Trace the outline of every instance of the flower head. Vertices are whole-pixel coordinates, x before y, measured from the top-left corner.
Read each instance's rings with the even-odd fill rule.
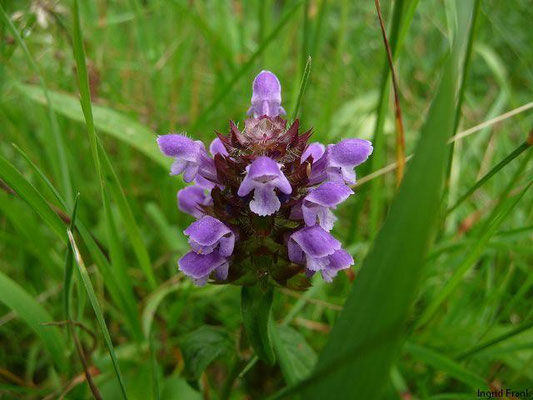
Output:
[[[285,113],[281,103],[281,85],[273,72],[263,71],[256,76],[253,85],[252,104],[242,127],[231,121],[228,134],[219,133],[209,146],[209,154],[202,142],[177,134],[159,136],[158,143],[162,152],[175,160],[170,174],[183,174],[183,180],[195,184],[178,191],[178,208],[197,219],[184,232],[188,237],[191,250],[178,261],[179,269],[200,286],[211,280],[239,284],[252,284],[259,280],[296,289],[304,289],[310,285],[309,277],[319,271],[325,281],[331,281],[339,271],[353,265],[353,258],[330,233],[336,220],[333,211],[354,192],[347,185],[355,183],[355,168],[367,159],[372,151],[372,143],[361,139],[345,139],[338,143],[326,146],[317,142],[309,144],[311,131],[300,133],[298,119],[289,125],[280,115]]]

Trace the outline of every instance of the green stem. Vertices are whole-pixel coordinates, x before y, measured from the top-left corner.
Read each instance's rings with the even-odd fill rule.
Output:
[[[234,383],[236,379],[240,376],[240,370],[243,364],[237,355],[233,361],[232,365],[230,369],[227,377],[223,385],[220,396],[220,400],[226,400],[230,398],[231,391]]]

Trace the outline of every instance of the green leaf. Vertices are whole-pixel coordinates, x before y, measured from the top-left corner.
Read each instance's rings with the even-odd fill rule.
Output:
[[[170,285],[162,286],[160,287],[151,294],[146,301],[146,304],[143,310],[142,317],[142,324],[144,336],[148,339],[150,337],[152,324],[155,313],[159,305],[167,295],[174,292],[180,288],[180,283],[178,282]]]
[[[56,175],[61,178],[62,183],[66,198],[69,203],[72,201],[72,188],[70,174],[67,160],[65,142],[60,130],[56,115],[53,109],[47,84],[45,80],[45,76],[31,54],[22,37],[3,8],[0,3],[0,16],[13,35],[17,43],[23,51],[28,63],[38,76],[43,96],[43,104],[46,104],[49,118],[52,135],[52,141],[54,144],[54,151],[49,154],[50,161],[55,170]],[[46,146],[45,151],[49,150],[52,147]]]
[[[275,360],[275,356],[272,344],[270,318],[271,320],[271,308],[273,297],[273,291],[272,286],[265,290],[258,284],[251,286],[243,286],[241,292],[241,309],[245,333],[258,358],[270,364],[274,364]]]
[[[52,322],[53,318],[28,292],[7,276],[0,272],[0,303],[4,304],[13,311],[40,337],[59,370],[66,371],[67,367],[65,340],[57,327],[42,324]]]
[[[228,356],[232,355],[234,344],[232,339],[228,333],[222,329],[215,327],[205,325],[187,335],[181,342],[181,348],[185,363],[185,373],[187,378],[195,380],[199,378],[208,365],[220,357]]]
[[[136,149],[166,169],[168,170],[172,161],[168,158],[163,156],[157,147],[155,133],[148,128],[126,116],[109,108],[96,105],[92,106],[93,111],[94,125],[100,132],[105,133],[127,144]],[[75,121],[82,123],[85,121],[79,100],[75,96],[54,91],[49,91],[49,95],[52,108],[60,114]],[[44,105],[46,102],[43,92],[40,88],[34,85],[20,84],[14,86],[25,96],[31,100]]]
[[[102,275],[105,285],[114,301],[121,309],[127,322],[127,326],[133,335],[140,339],[142,338],[142,333],[136,310],[136,302],[134,297],[123,292],[118,282],[106,257],[82,221],[77,219],[76,226],[90,254]],[[48,225],[56,232],[67,240],[63,223],[56,214],[50,207],[42,195],[10,164],[0,156],[0,177],[13,188],[26,203],[39,214]],[[16,146],[15,147],[26,160],[44,185],[50,190],[64,209],[68,209],[65,199],[60,195],[37,165],[36,166],[22,150]]]
[[[111,205],[101,165],[100,156],[106,157],[103,148],[99,146],[99,139],[96,132],[94,123],[85,56],[79,14],[78,1],[74,0],[72,4],[73,26],[73,33],[72,44],[74,55],[76,61],[78,82],[80,94],[80,102],[85,120],[90,147],[95,169],[99,184],[100,193],[104,214],[107,242],[113,267],[112,272],[123,294],[127,298],[130,303],[134,302],[134,298],[131,280],[127,270],[124,251],[121,245],[116,225],[111,209]],[[117,181],[113,181],[112,185],[118,185]]]
[[[218,93],[210,104],[205,109],[197,119],[191,130],[196,130],[200,122],[204,122],[211,113],[231,92],[231,91],[240,78],[244,76],[258,58],[265,50],[269,45],[277,36],[281,30],[290,20],[292,16],[303,3],[304,1],[300,0],[293,3],[287,12],[283,16],[271,32],[259,46],[258,48],[242,66],[233,76],[230,80]]]
[[[343,309],[320,356],[318,364],[313,375],[304,381],[304,397],[313,399],[334,398],[357,398],[379,398],[388,378],[391,365],[401,345],[406,321],[415,298],[425,259],[438,219],[448,149],[446,143],[453,129],[458,62],[462,49],[455,46],[451,56],[447,59],[445,71],[425,123],[422,129],[413,160],[390,208],[390,212],[369,253],[365,260]]]
[[[27,181],[24,177],[10,162],[0,155],[0,178],[24,200],[47,224],[60,238],[66,241],[65,229],[65,225],[57,215],[50,207],[45,199],[35,188],[32,184]]]
[[[307,343],[302,335],[295,330],[287,326],[279,326],[272,329],[272,333],[274,349],[284,377],[287,384],[295,384],[303,379],[310,373],[316,362],[317,356],[313,349]]]
[[[202,395],[198,392],[194,390],[189,386],[185,380],[179,377],[175,376],[170,376],[163,382],[162,389],[161,400],[202,400]]]
[[[292,114],[291,120],[293,121],[297,118],[299,111],[302,99],[310,76],[312,60],[309,56],[305,65],[300,86],[299,91],[294,110]]]
[[[70,300],[71,286],[73,270],[73,253],[72,248],[69,241],[67,248],[67,252],[65,257],[64,276],[64,291],[63,295],[65,320],[70,321]],[[73,231],[75,227],[78,204],[79,196],[79,192],[77,196],[76,196],[71,217],[70,230]]]
[[[468,249],[468,253],[449,279],[446,284],[438,293],[434,300],[429,304],[420,317],[417,323],[417,327],[420,327],[427,323],[435,314],[441,305],[459,285],[465,275],[476,262],[483,250],[504,220],[517,204],[531,186],[533,181],[530,181],[522,191],[517,195],[513,197],[507,198],[499,204],[499,209],[498,213],[494,215],[494,218],[489,217],[488,221],[485,225],[485,229],[481,233],[472,247]]]
[[[404,349],[416,358],[433,367],[438,370],[446,373],[469,386],[473,389],[484,389],[488,388],[488,384],[483,378],[467,369],[455,361],[432,349],[413,343],[407,342],[404,347]]]
[[[105,343],[112,361],[113,367],[120,386],[122,395],[124,399],[128,398],[126,393],[124,384],[118,361],[104,317],[93,287],[88,273],[70,228],[67,232],[74,256],[80,277],[87,293],[88,297],[94,312],[103,335]]]

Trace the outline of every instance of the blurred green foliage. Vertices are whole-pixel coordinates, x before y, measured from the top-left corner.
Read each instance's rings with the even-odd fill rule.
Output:
[[[394,173],[385,173],[357,187],[357,194],[337,210],[339,221],[334,232],[357,261],[352,273],[342,274],[329,286],[318,280],[305,294],[276,290],[272,314],[280,326],[275,338],[279,366],[256,361],[241,330],[240,287],[208,286],[199,290],[177,273],[176,262],[188,246],[181,231],[193,220],[176,209],[176,191],[184,185],[180,178],[170,177],[155,144],[156,133],[183,132],[209,143],[215,131],[226,132],[229,120],[242,121],[249,104],[252,78],[263,68],[276,72],[283,86],[283,103],[290,116],[296,106],[306,61],[312,56],[311,72],[298,111],[304,129],[314,127],[313,140],[333,142],[349,136],[373,140],[378,113],[384,121],[381,149],[358,174],[360,180],[395,161],[394,107],[386,96],[383,110],[377,113],[386,58],[373,1],[323,0],[284,1],[280,0],[160,0],[80,1],[80,36],[73,35],[75,25],[70,0],[3,1],[0,29],[0,397],[41,398],[91,398],[68,326],[42,326],[44,320],[64,321],[63,276],[68,245],[66,234],[75,194],[80,192],[75,240],[93,286],[94,299],[88,298],[77,271],[72,276],[71,316],[96,336],[75,328],[89,362],[94,381],[104,399],[122,396],[100,326],[107,326],[129,398],[196,399],[209,395],[213,398],[264,398],[302,380],[323,349],[362,264],[397,192]],[[475,398],[475,385],[519,389],[533,386],[533,313],[532,193],[526,190],[532,176],[530,147],[486,181],[453,211],[440,217],[434,242],[421,266],[419,291],[401,296],[417,298],[402,335],[409,340],[394,359],[384,398],[440,399]],[[483,0],[480,6],[459,123],[459,132],[533,101],[533,54],[531,25],[533,10],[528,0]],[[396,57],[408,155],[414,151],[424,125],[456,33],[462,1],[428,0],[416,2],[412,20],[403,19],[407,33]],[[450,206],[525,141],[533,123],[533,112],[527,110],[455,142],[450,180],[440,209]],[[215,325],[225,347],[193,362],[207,368],[199,380],[191,380],[183,361],[191,360],[191,332],[208,332]],[[78,72],[85,60],[89,92],[81,95],[86,107],[89,93],[99,149],[92,148],[79,100]],[[411,2],[381,0],[386,26],[393,25],[393,5]],[[410,250],[413,238],[399,233],[395,247]],[[106,320],[98,321],[89,302],[95,299]],[[97,151],[102,168],[102,185],[92,157]],[[409,191],[414,203],[427,187]],[[83,42],[85,57],[74,58],[73,46],[79,51]],[[394,231],[411,232],[407,227],[394,227]]]

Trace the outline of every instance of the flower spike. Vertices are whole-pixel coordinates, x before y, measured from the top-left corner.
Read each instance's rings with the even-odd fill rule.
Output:
[[[177,192],[178,209],[196,218],[184,232],[188,239],[190,250],[178,260],[179,270],[191,278],[195,285],[202,286],[209,282],[253,285],[259,281],[263,284],[278,285],[302,291],[311,285],[311,277],[318,272],[326,282],[331,282],[338,272],[351,266],[355,261],[331,233],[337,219],[332,212],[354,192],[348,187],[356,182],[355,167],[367,160],[373,150],[371,142],[361,139],[345,139],[335,144],[325,145],[317,142],[309,143],[312,131],[301,132],[298,119],[290,124],[280,116],[286,113],[281,104],[281,85],[276,75],[264,69],[254,79],[249,117],[239,124],[230,121],[228,134],[216,132],[216,136],[207,149],[202,142],[179,134],[160,135],[157,140],[162,153],[174,159],[170,175],[183,174],[183,181],[193,183]]]

